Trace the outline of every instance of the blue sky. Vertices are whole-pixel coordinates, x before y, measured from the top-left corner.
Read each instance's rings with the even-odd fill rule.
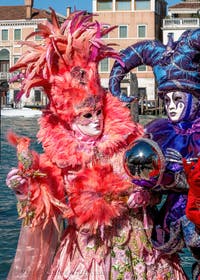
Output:
[[[34,7],[36,8],[43,9],[47,9],[50,7],[52,7],[55,11],[64,15],[66,14],[66,7],[71,6],[73,11],[75,6],[77,10],[85,10],[92,11],[92,0],[34,0]],[[24,5],[25,0],[0,0],[0,6],[20,5]]]
[[[47,9],[50,7],[51,7],[57,12],[64,15],[66,14],[66,7],[68,6],[72,7],[72,9],[73,11],[75,6],[77,10],[87,10],[91,12],[92,10],[92,0],[34,0],[34,7],[36,8],[43,9]],[[24,5],[24,0],[0,0],[0,6],[5,6],[20,5]],[[168,6],[170,6],[181,2],[181,0],[166,0],[168,4]]]

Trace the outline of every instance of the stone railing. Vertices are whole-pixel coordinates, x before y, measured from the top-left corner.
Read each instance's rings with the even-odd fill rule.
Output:
[[[169,19],[164,19],[163,22],[163,28],[178,27],[188,27],[192,28],[190,27],[198,28],[200,25],[200,19],[198,18],[173,18]]]

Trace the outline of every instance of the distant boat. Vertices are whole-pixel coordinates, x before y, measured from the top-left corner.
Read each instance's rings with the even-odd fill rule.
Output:
[[[8,108],[4,108],[2,109],[1,110],[1,116],[13,117],[17,116],[28,117],[40,116],[42,113],[42,111],[41,110],[26,108],[18,109]]]

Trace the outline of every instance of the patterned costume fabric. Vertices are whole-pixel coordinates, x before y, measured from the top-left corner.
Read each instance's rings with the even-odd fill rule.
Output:
[[[188,30],[183,33],[178,41],[174,42],[170,34],[168,44],[164,45],[160,42],[156,40],[150,40],[139,42],[122,51],[121,58],[125,65],[121,66],[118,62],[115,62],[110,77],[110,89],[114,96],[118,96],[121,100],[120,86],[120,82],[127,73],[139,65],[145,64],[152,67],[158,86],[158,94],[164,101],[166,110],[168,108],[165,98],[169,93],[174,94],[178,93],[186,98],[187,102],[181,103],[185,110],[180,119],[175,121],[171,118],[169,113],[167,119],[158,119],[147,125],[145,129],[147,136],[158,144],[166,158],[166,166],[161,184],[152,190],[152,192],[157,192],[166,196],[166,200],[162,207],[158,207],[153,223],[154,227],[151,238],[154,248],[165,254],[180,252],[182,248],[186,246],[190,249],[198,264],[200,257],[199,251],[200,243],[200,239],[199,232],[191,221],[186,216],[186,209],[189,187],[184,170],[182,159],[185,159],[187,162],[196,161],[200,150],[200,134],[199,126],[200,122],[199,111],[199,66],[200,34],[200,29]],[[197,264],[192,277],[196,280],[200,274],[199,269]],[[192,113],[192,103],[195,99],[196,107],[195,114]],[[142,181],[137,183],[144,188],[148,187]],[[180,156],[177,160],[174,155],[168,151],[172,151]],[[173,101],[176,105],[180,101]]]
[[[198,55],[199,53],[200,30],[186,30],[181,36],[178,41],[174,42],[171,34],[170,33],[168,43],[166,46],[157,40],[150,40],[142,41],[130,46],[121,52],[121,57],[125,65],[124,67],[116,61],[111,72],[109,86],[110,84],[110,89],[113,95],[121,99],[120,83],[126,73],[132,69],[143,64],[151,66],[153,70],[158,86],[158,93],[162,98],[167,92],[179,90],[183,92],[189,92],[199,98],[199,91],[200,85],[199,74],[199,64]],[[124,97],[124,101],[126,101]]]
[[[180,251],[185,245],[193,251],[193,248],[199,248],[200,244],[200,240],[199,236],[195,230],[194,224],[188,220],[185,215],[185,210],[187,202],[187,190],[188,186],[184,183],[183,189],[180,191],[178,184],[182,182],[177,182],[177,185],[165,186],[160,188],[159,191],[167,192],[167,198],[165,203],[160,210],[159,220],[155,220],[155,225],[156,229],[152,237],[153,245],[164,252],[169,253],[176,251]],[[157,120],[149,124],[146,128],[147,132],[152,135],[152,139],[158,143],[164,153],[166,153],[166,149],[170,147],[180,152],[183,158],[188,159],[194,158],[199,153],[200,149],[199,135],[200,133],[198,126],[199,119],[189,123],[183,127],[182,123],[176,124],[172,124],[167,120],[161,119],[163,120]],[[173,173],[173,167],[171,166],[166,172]],[[182,169],[178,170],[177,175],[184,171],[182,165]],[[159,237],[163,236],[163,238]]]
[[[41,85],[49,98],[49,105],[39,120],[40,128],[37,136],[43,147],[44,153],[40,155],[29,149],[29,139],[10,133],[8,138],[11,144],[16,145],[19,162],[18,168],[9,173],[7,179],[7,185],[15,191],[19,202],[19,214],[23,222],[15,258],[7,279],[85,279],[96,280],[143,279],[156,280],[161,279],[182,280],[187,279],[179,264],[179,260],[176,254],[170,256],[162,255],[154,249],[149,241],[152,229],[151,218],[146,216],[146,207],[155,201],[150,198],[145,202],[144,192],[133,184],[123,168],[123,153],[130,142],[143,135],[143,128],[132,121],[129,110],[117,99],[101,87],[97,67],[100,60],[106,57],[116,58],[120,61],[120,55],[100,39],[113,28],[105,29],[100,23],[91,21],[92,15],[82,11],[72,13],[60,28],[57,22],[54,11],[52,11],[52,24],[39,25],[36,33],[44,39],[43,45],[37,45],[27,42],[22,43],[32,47],[10,71],[23,70],[22,90],[19,99],[24,93],[28,94],[32,87]],[[134,207],[128,207],[129,197],[137,198],[138,204]],[[88,134],[82,133],[87,128]]]

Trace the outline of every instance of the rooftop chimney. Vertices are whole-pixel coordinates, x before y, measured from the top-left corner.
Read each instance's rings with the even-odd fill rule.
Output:
[[[68,17],[71,13],[71,7],[67,7],[66,12],[66,16]]]
[[[31,19],[32,15],[33,0],[25,0],[26,12],[26,19]]]

